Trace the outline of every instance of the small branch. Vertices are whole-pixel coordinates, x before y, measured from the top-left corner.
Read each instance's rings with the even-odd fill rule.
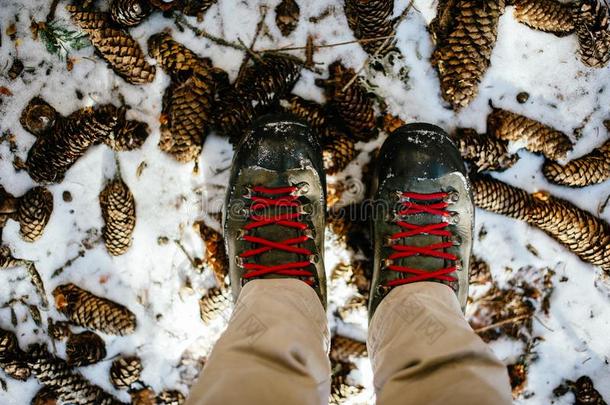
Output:
[[[329,44],[319,45],[315,45],[315,48],[329,48],[358,43],[365,43],[372,42],[395,37],[394,33],[394,35],[369,38],[365,39],[353,40],[335,43]],[[296,47],[291,47],[273,48],[263,49],[255,52],[282,52],[287,51],[306,50],[308,46],[300,46]]]
[[[198,28],[189,23],[181,14],[177,14],[175,18],[176,23],[186,26],[198,36],[203,37],[207,39],[220,45],[243,51],[248,51],[248,48],[244,45],[228,41],[222,38],[213,35],[204,30]]]
[[[267,7],[262,5],[259,9],[260,13],[261,11],[261,16],[257,24],[256,28],[255,33],[249,47],[248,46],[249,51],[244,57],[239,69],[236,82],[242,77],[242,76],[246,66],[250,59],[251,54],[254,52],[253,48],[259,36],[265,20],[267,13]],[[240,43],[242,42],[240,39]]]
[[[342,89],[343,92],[347,90],[357,79],[358,76],[365,68],[370,62],[371,59],[373,59],[379,55],[381,51],[385,49],[389,45],[391,37],[388,37],[384,41],[376,50],[372,56],[368,56],[363,64],[358,71],[356,71],[354,75],[346,84]],[[405,19],[413,5],[414,0],[411,0],[408,5],[394,24],[394,27],[398,26],[401,22]],[[391,36],[395,38],[395,34]]]
[[[529,314],[524,314],[526,315],[521,315],[516,317],[505,319],[501,321],[482,327],[473,330],[477,333],[479,333],[487,331],[508,324],[515,323],[520,321],[531,317],[533,315]]]
[[[54,19],[55,15],[55,13],[59,0],[53,0],[51,4],[50,9],[48,13],[46,18],[46,22],[49,23]]]

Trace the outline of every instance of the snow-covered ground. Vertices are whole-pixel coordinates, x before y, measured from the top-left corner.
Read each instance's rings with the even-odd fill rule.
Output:
[[[35,261],[49,293],[56,285],[71,282],[126,305],[138,316],[138,332],[128,337],[105,337],[109,359],[121,353],[140,355],[144,365],[143,380],[154,389],[176,388],[186,393],[195,374],[192,359],[205,356],[226,324],[222,317],[206,327],[199,318],[198,297],[214,283],[211,271],[197,272],[174,241],[179,239],[192,256],[204,257],[203,243],[191,225],[202,218],[219,228],[213,213],[220,211],[233,150],[226,140],[212,133],[207,139],[196,173],[193,164],[180,164],[158,150],[161,97],[170,79],[159,69],[153,84],[133,86],[120,79],[88,48],[72,53],[74,68],[68,72],[65,62],[47,52],[41,41],[32,39],[30,23],[46,19],[50,1],[0,0],[0,84],[13,94],[1,96],[0,129],[15,134],[18,146],[17,155],[24,159],[35,138],[20,126],[18,118],[24,106],[34,95],[40,95],[63,114],[93,103],[119,102],[121,97],[132,107],[129,116],[147,122],[153,131],[141,150],[119,153],[121,171],[137,202],[137,221],[132,248],[123,256],[109,257],[99,236],[102,224],[98,195],[106,179],[114,175],[114,153],[105,146],[95,146],[71,168],[63,183],[49,187],[54,196],[54,212],[42,238],[31,244],[20,240],[17,223],[10,221],[4,229],[4,240],[17,256]],[[497,106],[529,116],[571,134],[584,123],[582,134],[569,158],[583,155],[609,137],[601,122],[610,117],[610,67],[595,70],[584,67],[576,55],[577,40],[536,32],[514,21],[510,6],[500,21],[498,41],[477,99],[457,115],[441,102],[438,78],[428,59],[433,48],[425,26],[435,15],[435,5],[429,0],[417,0],[396,33],[409,75],[408,84],[396,77],[367,74],[377,94],[385,98],[390,110],[406,121],[428,121],[450,130],[462,125],[484,131],[489,99]],[[589,375],[606,400],[610,399],[610,295],[594,285],[598,270],[580,260],[540,231],[513,220],[477,210],[477,236],[483,226],[488,234],[475,242],[475,253],[490,263],[494,279],[503,285],[522,267],[551,268],[556,272],[549,316],[537,314],[532,332],[544,339],[535,347],[539,358],[530,365],[526,394],[514,402],[526,404],[571,403],[571,394],[556,400],[551,391],[564,380]],[[265,25],[254,49],[304,46],[309,33],[318,45],[354,40],[342,12],[342,0],[300,1],[301,19],[292,35],[283,38],[275,24],[273,9],[279,0],[219,0],[200,23],[189,18],[190,22],[228,40],[250,43],[263,8],[267,10]],[[609,221],[610,209],[599,211],[610,192],[610,182],[578,190],[549,185],[540,173],[542,158],[521,150],[519,163],[497,177],[529,191],[547,190]],[[33,305],[38,301],[23,268],[0,272],[0,328],[16,331],[22,348],[33,342],[50,342],[45,331],[36,327],[24,306],[16,305],[17,328],[11,324],[10,310],[1,304],[25,295]],[[145,49],[147,37],[168,27],[175,38],[228,72],[235,79],[243,53],[196,36],[189,30],[179,31],[172,20],[156,13],[130,32]],[[34,185],[25,171],[15,172],[8,142],[0,143],[0,185],[19,196]],[[337,59],[358,70],[367,57],[358,44],[318,49],[313,59],[324,73],[327,65]],[[0,375],[7,383],[7,390],[0,390],[0,404],[26,404],[39,388],[35,379],[20,383]],[[113,390],[107,378],[111,360],[79,370],[88,378],[127,401],[127,394]],[[321,91],[314,85],[315,74],[305,70],[294,92],[309,99],[323,100]],[[502,339],[491,344],[494,351],[509,364],[522,352],[522,344]],[[350,175],[357,177],[377,142],[360,146],[363,154],[334,180]],[[354,325],[341,324],[331,317],[331,327],[359,338],[366,337],[364,317]],[[349,260],[347,252],[330,243],[325,260],[329,271],[339,261]],[[372,401],[371,372],[363,362],[359,381],[368,388],[359,400]],[[14,57],[19,57],[27,69],[13,81],[6,75]],[[71,26],[62,0],[55,16],[63,24]],[[337,288],[330,310],[347,298],[345,289]],[[308,20],[331,6],[334,12],[314,24]],[[46,329],[46,318],[63,319],[53,308],[42,315]],[[15,22],[17,40],[11,42],[5,30]],[[517,103],[516,94],[526,90],[531,98],[524,104]],[[53,272],[81,253],[58,277],[52,277]],[[396,2],[396,16],[402,12],[407,2]],[[61,196],[68,190],[73,200],[66,203]],[[537,249],[537,256],[525,247],[529,244]],[[168,237],[169,243],[159,243],[159,237]]]

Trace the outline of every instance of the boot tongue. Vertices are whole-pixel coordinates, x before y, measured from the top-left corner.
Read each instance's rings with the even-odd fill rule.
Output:
[[[393,261],[396,265],[430,271],[435,271],[446,267],[445,259],[420,254]],[[395,240],[396,244],[419,247],[421,247],[445,242],[445,238],[441,236],[423,234],[421,235],[416,235]],[[425,213],[403,216],[402,221],[416,225],[425,225],[434,224],[442,222],[442,217],[438,215],[434,215]],[[398,232],[403,231],[403,229],[396,227],[400,229]],[[405,276],[400,275],[401,279]]]

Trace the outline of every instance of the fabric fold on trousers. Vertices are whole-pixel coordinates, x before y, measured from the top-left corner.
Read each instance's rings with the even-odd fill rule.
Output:
[[[512,404],[511,390],[506,367],[472,329],[463,315],[454,292],[448,286],[433,282],[418,282],[394,288],[382,301],[371,320],[367,345],[374,374],[374,384],[379,405],[438,404],[467,405]]]
[[[251,280],[242,289],[227,328],[214,347],[203,370],[200,378],[192,388],[187,405],[217,405],[259,404],[272,405],[327,404],[330,392],[329,335],[326,314],[320,300],[312,288],[302,281],[291,279]]]

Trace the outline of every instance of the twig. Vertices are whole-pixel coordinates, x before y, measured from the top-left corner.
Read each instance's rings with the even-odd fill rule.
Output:
[[[243,74],[245,68],[250,59],[251,52],[254,52],[253,48],[259,36],[265,20],[267,13],[267,6],[261,6],[260,8],[261,16],[257,24],[254,36],[249,47],[247,48],[251,51],[245,55],[241,65],[239,69],[236,81],[239,81]]]
[[[345,92],[356,80],[358,76],[365,68],[369,64],[370,60],[378,56],[380,52],[388,46],[390,42],[390,38],[388,36],[384,41],[376,50],[372,56],[367,56],[367,58],[363,64],[360,68],[354,75],[346,84],[342,89],[342,92]],[[411,0],[407,6],[403,11],[400,16],[396,21],[394,25],[395,27],[401,23],[406,17],[408,13],[413,5],[414,0]],[[394,37],[395,35],[391,36]]]
[[[546,324],[542,322],[542,321],[538,316],[534,315],[534,319],[538,321],[544,328],[552,332],[554,332],[554,330],[546,325]]]
[[[37,293],[41,299],[42,307],[46,309],[48,308],[48,301],[46,295],[46,293],[42,279],[33,262],[30,262],[27,266],[27,271],[31,282],[35,288]]]
[[[184,246],[179,239],[175,239],[174,242],[179,248],[187,258],[191,265],[194,269],[201,269],[201,266],[199,266],[196,260],[189,254]]]
[[[395,37],[395,34],[391,34],[393,35],[377,37],[355,40],[345,41],[336,43],[320,45],[315,45],[315,48],[328,48],[346,45],[358,43],[365,43],[372,42]],[[290,51],[303,50],[307,49],[307,46],[300,46],[296,47],[269,48],[255,51],[260,53],[265,52],[279,52]]]
[[[46,22],[49,23],[54,19],[55,15],[55,13],[59,0],[53,0],[50,7],[49,11],[46,18]]]
[[[82,257],[84,257],[85,251],[86,250],[79,250],[77,256],[71,258],[66,261],[62,266],[58,268],[52,273],[51,278],[54,278],[60,275],[65,269],[65,268],[70,266],[78,259]]]
[[[203,37],[221,45],[233,48],[239,50],[248,51],[248,48],[245,46],[237,43],[231,42],[219,37],[213,35],[204,30],[198,28],[189,23],[181,14],[177,14],[175,17],[176,22],[185,26],[195,33],[198,36]]]
[[[522,315],[516,317],[505,319],[501,321],[482,327],[473,330],[477,333],[479,333],[487,331],[502,326],[506,324],[515,323],[524,319],[530,318],[533,315],[528,314]]]
[[[242,40],[238,38],[239,43],[245,48],[247,55],[257,60],[257,61],[261,61],[261,59],[259,55],[254,51],[245,45],[245,44]]]

